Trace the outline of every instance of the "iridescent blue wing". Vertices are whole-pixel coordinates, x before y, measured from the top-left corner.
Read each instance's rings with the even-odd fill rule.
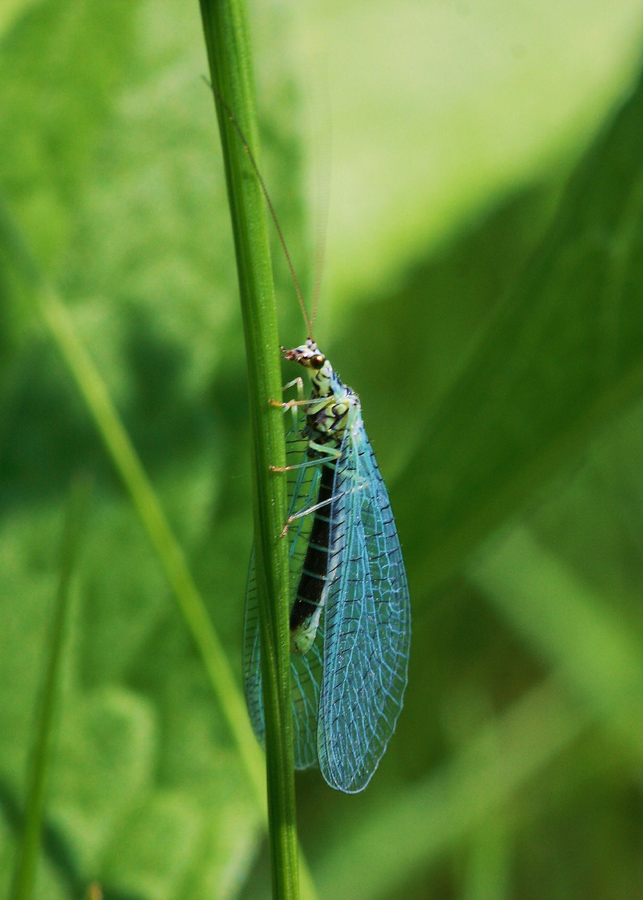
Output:
[[[322,670],[323,622],[318,631],[314,644],[304,657],[291,653],[291,680],[293,723],[294,762],[296,768],[306,768],[317,764],[317,717]],[[254,555],[253,550],[247,587],[243,654],[244,690],[253,729],[261,745],[265,747],[265,726],[262,687],[260,647]],[[289,516],[313,506],[319,493],[320,466],[310,466],[289,472]],[[290,559],[290,606],[294,602],[312,524],[312,516],[302,516],[292,522],[288,532]],[[297,425],[287,437],[287,464],[295,464],[305,461],[308,441],[302,437],[301,425]]]
[[[318,720],[317,749],[319,764],[324,778],[331,786],[346,792],[357,792],[366,787],[384,752],[397,723],[407,682],[411,627],[409,590],[399,540],[388,496],[358,409],[354,422],[347,428],[336,470],[331,517],[329,572],[329,590],[325,616],[325,635],[322,684]]]

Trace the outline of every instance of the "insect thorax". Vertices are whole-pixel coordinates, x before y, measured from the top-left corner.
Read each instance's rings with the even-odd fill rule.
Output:
[[[311,440],[311,444],[325,446],[335,449],[340,447],[346,430],[359,406],[359,398],[352,390],[339,382],[326,396],[320,396],[317,403],[313,402],[310,407],[306,419],[306,432]],[[316,399],[314,390],[312,400]]]

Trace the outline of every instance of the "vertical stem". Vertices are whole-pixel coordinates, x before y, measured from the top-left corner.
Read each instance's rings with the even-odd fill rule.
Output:
[[[219,122],[234,237],[248,362],[250,405],[253,429],[253,458],[255,557],[259,608],[266,737],[269,832],[274,897],[296,900],[299,895],[290,699],[290,661],[288,615],[288,544],[280,536],[287,515],[285,476],[272,473],[268,467],[285,465],[284,429],[282,411],[270,406],[269,399],[281,397],[281,378],[275,306],[264,199],[259,184],[225,111],[217,104]],[[222,96],[236,117],[255,159],[258,160],[256,110],[246,10],[242,0],[200,0],[210,71],[216,95]]]
[[[69,603],[69,588],[74,565],[78,552],[89,485],[83,480],[77,479],[72,485],[64,531],[59,582],[52,623],[49,656],[44,681],[37,722],[37,731],[32,751],[24,826],[21,843],[17,855],[11,892],[11,900],[31,900],[39,852],[42,820],[44,808],[51,746],[61,673],[64,641]]]

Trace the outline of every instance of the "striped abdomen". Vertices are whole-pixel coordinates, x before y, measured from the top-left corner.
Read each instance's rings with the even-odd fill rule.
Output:
[[[328,576],[331,499],[335,473],[335,463],[326,463],[321,466],[321,474],[317,504],[323,504],[315,512],[296,596],[290,615],[291,649],[301,655],[307,653],[315,639],[324,602],[323,596]]]

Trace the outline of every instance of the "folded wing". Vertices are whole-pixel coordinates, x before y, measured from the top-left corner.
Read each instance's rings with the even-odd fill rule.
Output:
[[[359,414],[346,434],[336,472],[330,541],[330,586],[325,617],[325,640],[317,738],[317,753],[322,774],[330,785],[346,792],[359,792],[369,783],[396,725],[407,681],[411,626],[409,589],[398,536],[387,492]]]

